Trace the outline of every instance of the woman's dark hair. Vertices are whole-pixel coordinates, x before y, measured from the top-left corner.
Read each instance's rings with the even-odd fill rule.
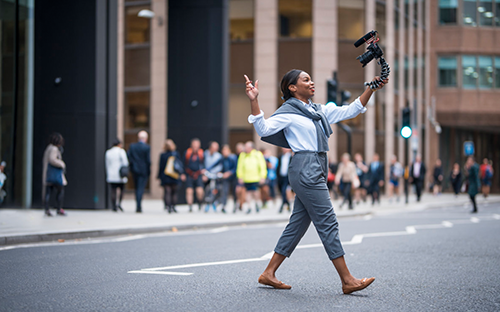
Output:
[[[121,144],[121,141],[119,139],[115,139],[112,144],[113,148],[115,146],[117,146]]]
[[[294,85],[298,82],[299,75],[304,71],[296,69],[292,69],[284,75],[281,81],[280,85],[281,91],[283,95],[283,99],[286,101],[287,100],[293,96],[289,88],[290,85]]]
[[[63,146],[64,144],[64,139],[62,135],[59,133],[55,132],[51,134],[49,138],[49,143],[56,146]]]

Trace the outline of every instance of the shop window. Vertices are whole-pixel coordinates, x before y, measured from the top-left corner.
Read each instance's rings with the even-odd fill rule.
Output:
[[[493,4],[492,0],[480,0],[479,3],[479,7],[478,5],[477,10],[479,17],[479,25],[482,26],[493,26],[493,16],[494,18],[493,9]]]
[[[493,84],[493,62],[492,57],[486,56],[479,56],[478,60],[479,62],[479,87],[482,88],[492,88]]]
[[[439,79],[439,87],[457,87],[457,58],[455,57],[438,57]]]
[[[150,42],[150,19],[137,16],[140,10],[145,9],[150,9],[150,6],[133,6],[125,8],[125,44],[142,44]]]
[[[298,38],[312,38],[312,0],[279,0],[279,13],[280,35],[281,37]]]
[[[462,72],[463,88],[466,89],[472,89],[477,87],[477,82],[479,75],[477,71],[477,64],[476,57],[474,56],[469,56],[466,55],[462,56],[462,64],[463,74]]]
[[[476,11],[477,13],[477,4],[476,0],[464,0],[463,3],[463,24],[466,26],[473,26],[473,27],[477,26]]]
[[[457,24],[457,20],[458,0],[440,0],[439,3],[439,20],[440,24],[444,25],[449,24]]]
[[[495,57],[495,88],[500,88],[500,57]]]

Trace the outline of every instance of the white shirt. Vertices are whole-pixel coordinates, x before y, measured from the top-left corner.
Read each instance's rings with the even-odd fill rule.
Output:
[[[255,116],[251,114],[248,118],[249,123],[253,124],[259,136],[264,137],[272,135],[284,129],[284,134],[291,148],[294,152],[303,151],[317,151],[318,149],[316,128],[312,119],[296,114],[279,114],[266,119],[262,110],[260,114]],[[361,103],[359,97],[348,106],[325,105],[321,105],[322,109],[330,125],[347,119],[351,119],[367,110]],[[313,110],[312,105],[302,102],[307,108]]]
[[[121,178],[119,172],[121,167],[129,165],[128,159],[125,150],[117,146],[115,146],[106,151],[105,158],[107,177],[107,183],[127,183],[128,179],[125,177]]]
[[[415,162],[414,165],[413,175],[415,178],[419,178],[420,173],[421,163],[419,162]]]

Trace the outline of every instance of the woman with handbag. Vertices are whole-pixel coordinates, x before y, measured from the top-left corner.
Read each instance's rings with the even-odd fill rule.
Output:
[[[66,168],[65,162],[62,159],[62,148],[64,144],[64,139],[60,133],[53,133],[49,138],[49,143],[44,152],[43,160],[42,187],[42,200],[44,204],[45,211],[45,215],[51,217],[52,215],[49,209],[49,204],[51,193],[55,190],[56,198],[57,215],[66,216],[67,214],[62,208],[64,196],[64,187],[68,184],[64,172]]]
[[[363,112],[374,90],[367,88],[360,97],[348,106],[323,105],[315,104],[311,101],[315,91],[314,83],[307,72],[294,69],[284,75],[280,84],[284,102],[272,116],[265,119],[258,102],[258,80],[254,85],[245,74],[246,93],[250,101],[251,113],[248,119],[265,142],[292,149],[295,154],[289,165],[289,181],[296,195],[293,213],[275,248],[273,256],[265,270],[258,279],[259,283],[281,289],[290,289],[292,288],[276,278],[275,273],[284,260],[291,255],[312,222],[315,226],[323,245],[341,280],[343,293],[347,294],[364,289],[373,282],[374,278],[357,279],[351,275],[344,259],[344,251],[339,236],[338,222],[327,190],[327,165],[328,137],[333,133],[330,125],[354,117]],[[379,90],[388,81],[380,81]]]
[[[158,179],[159,179],[164,190],[164,206],[168,213],[177,213],[175,206],[177,202],[177,189],[178,187],[180,174],[184,172],[182,163],[179,154],[176,150],[176,146],[173,140],[167,139],[164,145],[164,152],[160,155]]]
[[[122,147],[120,140],[116,139],[113,143],[112,147],[106,151],[105,155],[105,159],[107,178],[106,182],[110,185],[111,191],[111,195],[112,209],[115,213],[120,209],[123,213],[123,208],[121,206],[124,190],[125,185],[128,181],[129,167],[129,163],[126,151]],[[120,191],[120,195],[117,202],[117,194],[118,188]]]

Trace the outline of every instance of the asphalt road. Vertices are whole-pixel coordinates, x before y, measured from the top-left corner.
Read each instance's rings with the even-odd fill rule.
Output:
[[[69,241],[57,244],[35,244],[20,248],[0,248],[0,311],[335,311],[500,311],[500,205],[480,205],[480,213],[474,216],[468,212],[470,208],[464,206],[415,212],[407,212],[359,218],[340,219],[340,231],[350,271],[357,277],[376,276],[376,281],[367,289],[351,295],[343,295],[339,278],[321,245],[315,230],[311,227],[292,257],[286,260],[278,272],[278,278],[294,287],[290,290],[275,290],[259,285],[256,280],[268,262],[265,255],[272,251],[285,224],[224,228],[212,230],[143,235],[83,241]]]

